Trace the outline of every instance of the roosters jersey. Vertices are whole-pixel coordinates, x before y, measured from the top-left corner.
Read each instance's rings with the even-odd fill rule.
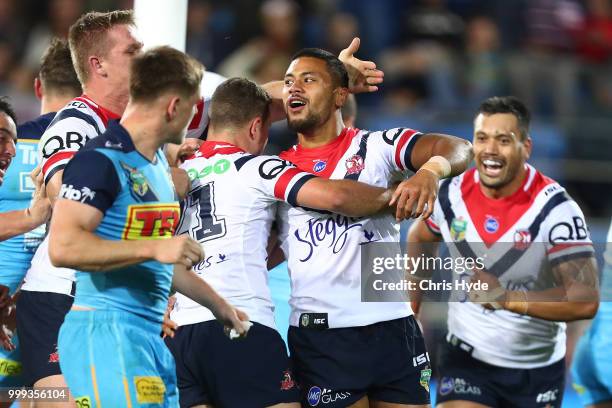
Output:
[[[375,242],[385,242],[396,245],[399,252],[399,226],[392,215],[381,215],[369,218],[353,218],[335,214],[326,214],[301,208],[293,208],[283,205],[280,212],[282,248],[287,259],[291,283],[290,304],[291,308],[290,325],[298,326],[301,313],[327,313],[329,328],[361,326],[408,316],[413,313],[407,302],[388,302],[370,303],[361,301],[361,248]],[[384,188],[416,171],[411,162],[412,150],[421,134],[414,130],[401,128],[373,132],[346,127],[338,137],[328,144],[318,148],[308,149],[298,145],[282,153],[281,157],[296,164],[301,170],[332,179],[351,179]]]
[[[37,145],[41,136],[55,115],[54,112],[42,115],[34,120],[19,125],[17,129],[18,140],[16,146],[16,154],[5,176],[3,185],[0,189],[0,212],[4,212],[24,209],[29,206],[35,187],[30,178],[30,172],[38,165]],[[0,268],[3,272],[0,277],[0,284],[4,284],[14,291],[19,284],[30,266],[30,262],[36,249],[43,239],[45,231],[44,225],[22,235],[0,242]]]
[[[184,213],[177,233],[187,233],[204,247],[206,258],[192,269],[233,305],[246,312],[252,321],[274,328],[274,308],[268,284],[267,257],[267,246],[270,229],[275,218],[277,201],[285,201],[295,206],[297,193],[306,181],[315,176],[299,170],[290,163],[275,156],[254,156],[231,144],[211,141],[204,142],[194,156],[181,166],[188,174],[191,181],[191,188],[183,204]],[[177,299],[171,318],[180,325],[191,324],[215,319],[211,312],[185,296],[177,293]]]
[[[170,239],[173,235],[179,220],[179,206],[166,159],[161,149],[157,150],[154,160],[150,161],[136,150],[128,133],[118,122],[112,122],[102,136],[90,143],[74,157],[66,167],[59,198],[77,201],[96,208],[105,214],[95,232],[100,238],[113,241]],[[76,271],[77,291],[73,304],[105,311],[119,311],[138,315],[161,325],[172,283],[173,265],[150,260],[144,262],[103,272]]]
[[[55,116],[41,137],[38,148],[38,154],[42,169],[45,185],[57,171],[63,170],[68,162],[85,144],[89,140],[96,137],[105,131],[110,120],[120,117],[98,105],[85,95],[83,95],[72,100],[62,109]],[[50,261],[48,253],[48,246],[49,236],[47,235],[33,257],[31,266],[26,275],[23,289],[31,291],[51,292],[70,295],[74,280],[74,270],[54,267]]]
[[[582,211],[558,183],[544,176],[531,166],[526,164],[527,174],[523,185],[511,196],[499,199],[488,198],[481,190],[477,170],[472,169],[457,177],[442,181],[433,214],[426,222],[430,229],[448,243],[452,255],[468,258],[481,257],[487,271],[497,276],[502,287],[512,290],[541,290],[554,284],[552,268],[568,259],[591,256],[594,252]],[[509,368],[530,369],[549,365],[562,359],[565,354],[565,323],[547,321],[502,310],[491,311],[468,300],[464,292],[454,292],[449,303],[448,331],[473,347],[472,356],[489,364]],[[461,279],[470,280],[468,273],[459,275]]]

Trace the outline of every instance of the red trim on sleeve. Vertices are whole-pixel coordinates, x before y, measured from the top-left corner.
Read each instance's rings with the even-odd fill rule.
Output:
[[[434,223],[430,218],[429,218],[425,220],[426,223],[430,228],[439,233],[440,231],[440,230],[439,226]]]
[[[78,151],[61,151],[54,154],[48,159],[47,159],[42,168],[43,176],[46,177],[48,172],[51,167],[55,165],[59,161],[72,158]]]
[[[397,165],[400,170],[406,170],[404,164],[401,159],[401,152],[403,148],[409,141],[414,135],[418,133],[417,131],[411,129],[407,129],[401,136],[395,151],[395,161]]]
[[[278,179],[274,187],[274,193],[275,197],[279,199],[284,201],[287,188],[292,179],[299,174],[303,172],[296,168],[290,168],[283,173]]]
[[[110,120],[120,119],[121,116],[117,114],[106,109],[92,101],[87,95],[83,94],[83,95],[73,99],[82,102],[89,106],[98,116],[102,121],[105,127],[107,127]]]
[[[590,247],[593,245],[590,243],[567,243],[565,244],[556,244],[549,250],[547,252],[549,255],[569,248],[581,246],[586,246]]]

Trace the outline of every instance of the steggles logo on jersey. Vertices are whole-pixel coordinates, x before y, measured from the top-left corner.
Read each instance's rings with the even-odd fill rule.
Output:
[[[528,229],[520,229],[515,231],[514,236],[514,247],[518,250],[526,250],[529,246],[531,242],[531,234]]]
[[[62,184],[59,194],[59,197],[65,198],[73,201],[77,201],[83,203],[88,200],[91,201],[95,198],[95,192],[88,187],[83,187],[80,189],[76,189],[71,183],[70,185]]]
[[[489,233],[496,233],[499,228],[499,221],[494,216],[488,215],[487,215],[485,219],[484,226],[485,230]]]
[[[315,162],[313,166],[313,171],[315,172],[319,172],[323,171],[326,167],[327,163],[326,161],[318,160],[312,160]]]
[[[451,222],[450,231],[451,239],[456,242],[465,240],[465,235],[467,227],[467,221],[460,217],[455,219]]]
[[[352,156],[346,160],[345,165],[347,170],[347,174],[356,174],[361,172],[365,167],[364,160],[361,156],[356,154]]]
[[[162,205],[129,205],[126,222],[122,235],[122,239],[126,240],[141,239],[157,239],[172,236],[180,219],[179,204],[174,204]]]
[[[326,246],[332,248],[332,252],[335,254],[339,253],[344,247],[348,239],[348,234],[350,230],[362,227],[363,223],[355,223],[360,219],[339,215],[334,215],[327,218],[322,218],[310,219],[307,224],[307,230],[303,236],[298,228],[294,233],[296,240],[304,244],[308,252],[306,256],[300,259],[300,262],[306,262],[312,257],[315,247],[318,247],[326,241],[332,241]]]

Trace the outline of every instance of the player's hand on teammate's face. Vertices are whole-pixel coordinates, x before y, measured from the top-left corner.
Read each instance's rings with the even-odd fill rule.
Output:
[[[165,312],[163,318],[162,328],[163,338],[167,336],[174,339],[175,332],[178,327],[178,324],[170,319],[170,314],[173,309],[174,305],[176,301],[176,296],[170,296],[168,300],[168,304]]]
[[[162,240],[150,241],[155,243],[156,247],[155,255],[154,259],[162,263],[173,264],[181,264],[185,266],[189,269],[204,259],[204,252],[199,243],[198,243],[185,234],[182,234],[166,240]]]
[[[483,269],[474,269],[470,282],[473,283],[480,282],[481,289],[470,291],[469,296],[470,300],[475,303],[479,303],[484,307],[490,310],[494,310],[504,308],[506,297],[506,292],[501,285],[497,277],[488,272]],[[484,288],[486,284],[486,290]]]
[[[393,194],[389,206],[396,206],[396,217],[397,221],[409,218],[417,218],[421,215],[424,220],[432,214],[439,187],[438,183],[439,179],[434,173],[426,170],[422,170],[400,183]]]
[[[354,93],[374,92],[378,90],[378,85],[382,83],[384,79],[384,72],[378,69],[373,61],[362,61],[353,55],[358,51],[360,44],[360,39],[356,36],[349,46],[341,51],[338,58],[342,61],[346,68],[349,75],[349,92]]]

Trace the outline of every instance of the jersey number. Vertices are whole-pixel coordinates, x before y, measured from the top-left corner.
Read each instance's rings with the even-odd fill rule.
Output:
[[[224,218],[218,219],[215,214],[214,187],[214,182],[210,182],[197,188],[190,193],[190,207],[195,207],[195,213],[199,215],[198,219],[198,225],[191,228],[191,234],[200,243],[220,238],[226,235],[226,224]]]

